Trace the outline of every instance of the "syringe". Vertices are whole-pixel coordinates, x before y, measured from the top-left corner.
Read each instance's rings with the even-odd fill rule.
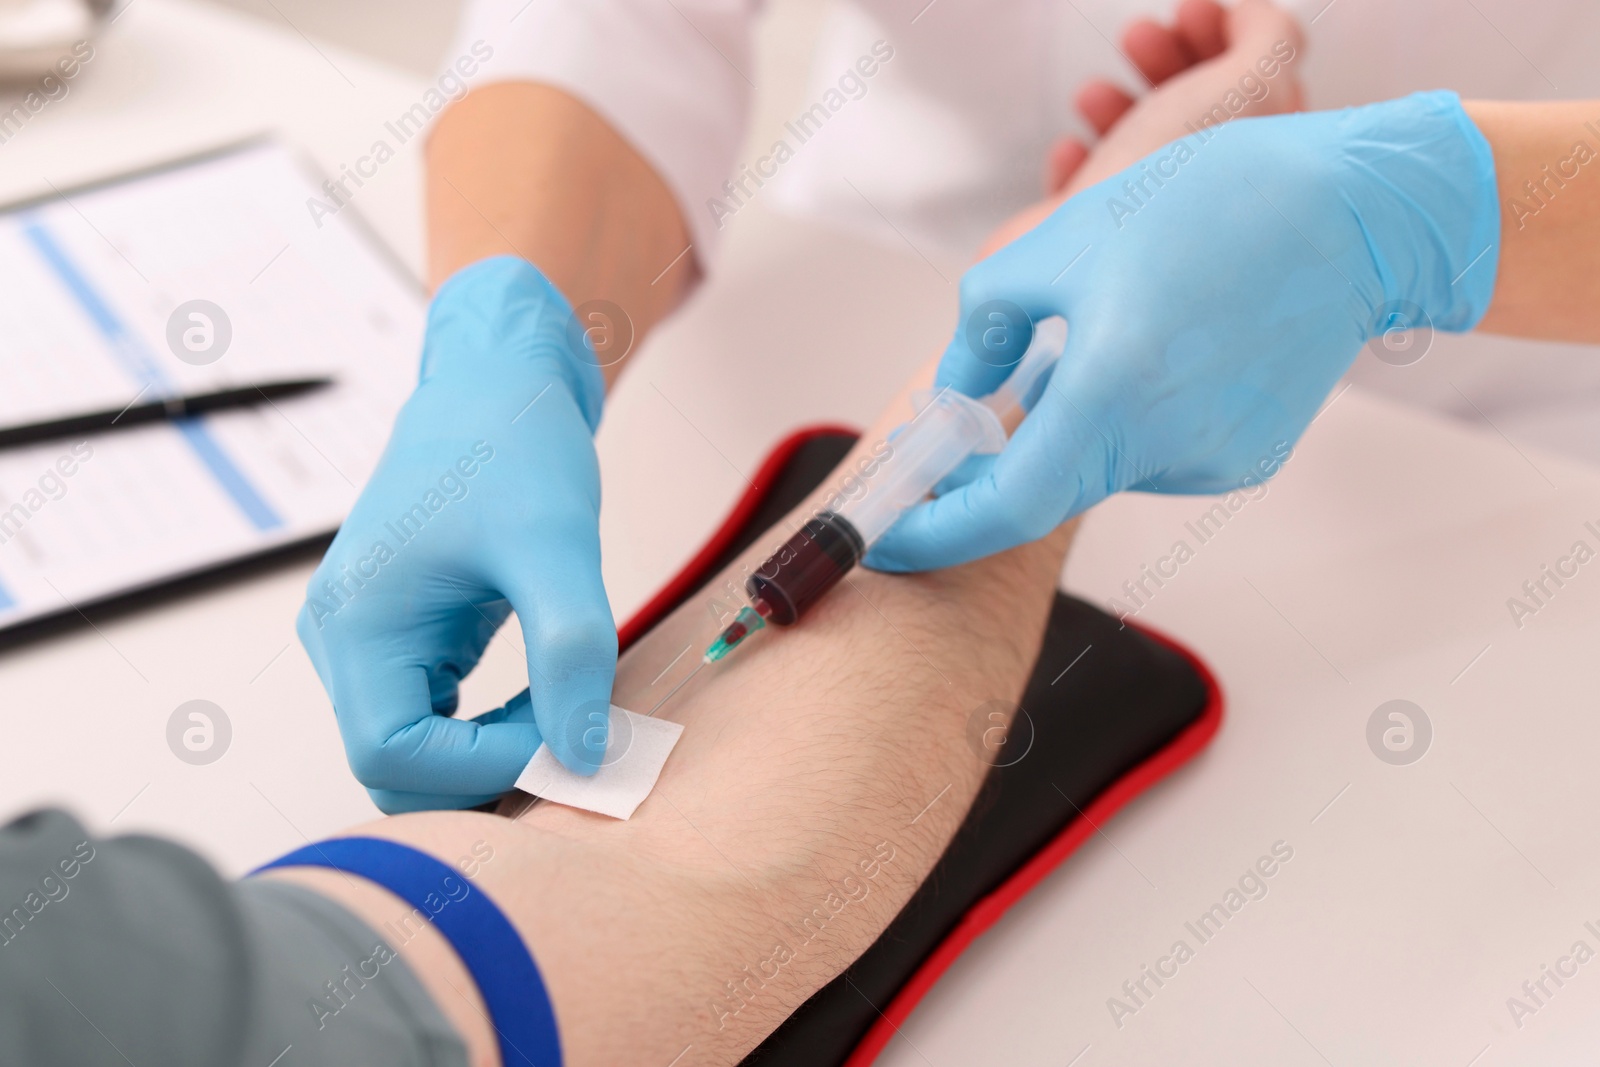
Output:
[[[999,452],[1007,440],[1006,423],[1020,412],[1043,374],[1057,361],[1065,345],[1067,324],[1057,316],[1036,323],[1030,345],[1014,371],[994,393],[977,400],[948,388],[915,396],[916,417],[888,434],[886,453],[869,476],[863,476],[852,493],[840,493],[749,576],[745,587],[751,603],[741,609],[704,652],[702,664],[719,661],[769,622],[780,627],[793,624],[854,567],[903,512],[921,502],[970,455]]]

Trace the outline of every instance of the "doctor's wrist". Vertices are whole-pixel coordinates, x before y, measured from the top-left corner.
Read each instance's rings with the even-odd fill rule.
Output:
[[[606,387],[598,360],[565,295],[533,264],[516,256],[494,256],[463,267],[440,286],[429,309],[419,380],[449,378],[470,380],[479,389],[518,391],[524,385],[554,376],[570,391],[592,432],[598,428]]]
[[[1371,335],[1390,328],[1425,326],[1454,333],[1473,329],[1483,317],[1493,298],[1499,258],[1500,214],[1494,157],[1488,142],[1451,91],[1432,91],[1320,116],[1337,131],[1334,146],[1345,205],[1354,210],[1368,245],[1384,299],[1368,328]]]

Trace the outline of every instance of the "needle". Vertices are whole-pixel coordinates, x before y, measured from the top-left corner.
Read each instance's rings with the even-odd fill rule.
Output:
[[[656,712],[662,706],[686,684],[709,662],[703,658],[696,667],[678,683],[647,713],[645,717],[653,717]]]

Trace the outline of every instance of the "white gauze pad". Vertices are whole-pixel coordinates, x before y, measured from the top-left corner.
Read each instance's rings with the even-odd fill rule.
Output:
[[[514,784],[518,789],[543,799],[625,820],[629,818],[652,790],[684,727],[680,723],[643,716],[611,704],[607,749],[600,768],[593,776],[580,776],[563,767],[545,744],[541,744]]]

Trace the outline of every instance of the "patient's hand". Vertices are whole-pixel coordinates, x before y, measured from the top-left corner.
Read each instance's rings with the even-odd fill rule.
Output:
[[[1162,145],[1187,134],[1210,116],[1251,117],[1300,110],[1304,99],[1298,71],[1304,47],[1300,29],[1293,16],[1265,0],[1242,0],[1226,10],[1214,0],[1183,0],[1170,27],[1145,18],[1132,22],[1124,32],[1121,49],[1155,88],[1138,100],[1105,79],[1087,80],[1077,95],[1078,111],[1102,137],[1091,152],[1077,139],[1065,138],[1052,149],[1047,166],[1047,197],[1004,222],[981,248],[980,257],[988,255],[1036,225],[1070,195],[1125,168]]]

